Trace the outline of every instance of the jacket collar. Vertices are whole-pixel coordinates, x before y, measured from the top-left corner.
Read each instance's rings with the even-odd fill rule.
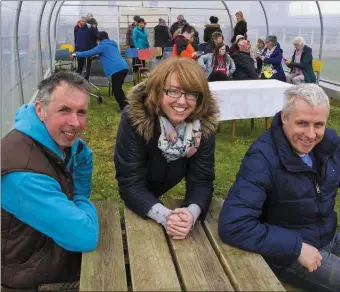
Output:
[[[278,42],[275,48],[272,52],[271,55],[275,55],[279,53],[277,52],[280,52],[281,48],[279,43]],[[263,54],[265,54],[268,50],[266,47],[263,51]]]
[[[282,128],[281,112],[280,110],[275,116],[272,122],[271,129],[272,136],[276,147],[278,152],[279,157],[281,161],[287,170],[293,172],[310,171],[310,169],[301,159],[296,153],[293,149],[288,140]],[[334,153],[340,146],[340,138],[334,130],[326,128],[324,137],[319,144],[317,144],[313,150],[315,157],[319,158],[322,162],[327,157]]]
[[[145,105],[145,101],[147,97],[147,93],[145,92],[146,84],[147,80],[135,86],[134,86],[127,96],[128,106],[126,107],[130,118],[134,127],[140,136],[142,136],[146,141],[150,141],[153,137],[154,133],[157,128],[158,122],[158,118],[157,114],[149,111]],[[203,137],[207,137],[211,134],[216,132],[218,124],[219,118],[219,110],[216,98],[212,94],[209,99],[208,110],[201,120],[200,119],[201,124]]]
[[[220,28],[220,24],[206,24],[205,27],[206,27],[209,28],[207,27],[214,28]]]

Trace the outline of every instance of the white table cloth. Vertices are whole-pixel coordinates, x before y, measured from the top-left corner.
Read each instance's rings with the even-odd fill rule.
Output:
[[[272,117],[279,111],[282,109],[284,97],[283,92],[293,85],[276,80],[246,80],[244,81],[227,81],[209,82],[209,86],[212,93],[218,97],[220,109],[220,121],[226,120],[241,119],[267,117]]]

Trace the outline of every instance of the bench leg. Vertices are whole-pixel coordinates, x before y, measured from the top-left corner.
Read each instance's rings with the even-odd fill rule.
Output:
[[[251,118],[251,132],[254,128],[254,118]]]
[[[267,116],[265,119],[265,124],[266,130],[270,128],[270,120]]]
[[[233,141],[235,137],[236,127],[236,120],[232,120],[232,139]]]

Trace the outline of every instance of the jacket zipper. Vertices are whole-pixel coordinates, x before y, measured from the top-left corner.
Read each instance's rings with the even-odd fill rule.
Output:
[[[317,194],[320,194],[321,193],[318,183],[315,183],[316,190]]]

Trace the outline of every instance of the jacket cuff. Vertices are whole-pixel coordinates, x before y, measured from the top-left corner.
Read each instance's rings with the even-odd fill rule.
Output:
[[[193,215],[194,219],[194,225],[201,213],[202,212],[200,207],[196,204],[190,204],[187,208],[192,215]]]
[[[148,217],[154,220],[165,228],[166,226],[166,218],[171,212],[171,210],[167,208],[163,205],[159,203],[155,203],[157,204],[153,205],[147,214]]]

